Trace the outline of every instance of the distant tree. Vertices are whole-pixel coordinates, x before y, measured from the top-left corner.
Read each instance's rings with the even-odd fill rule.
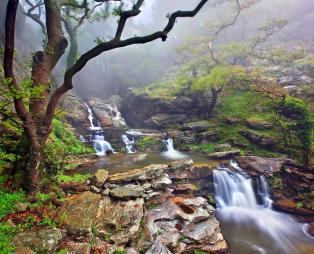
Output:
[[[224,90],[231,88],[235,88],[241,84],[246,78],[246,73],[245,69],[239,66],[229,66],[219,65],[214,67],[208,75],[202,76],[194,80],[192,86],[192,90],[202,92],[211,91],[212,96],[211,100],[210,105],[208,105],[207,111],[205,117],[209,118],[213,110],[217,103],[219,94]]]
[[[56,108],[61,98],[65,93],[73,88],[73,77],[84,68],[84,67],[90,60],[107,51],[135,44],[141,44],[150,42],[159,39],[166,41],[169,33],[173,28],[178,17],[193,17],[198,13],[208,0],[200,0],[194,9],[190,11],[177,11],[169,15],[168,21],[165,27],[161,30],[145,36],[136,36],[125,39],[121,39],[127,20],[140,14],[144,0],[138,0],[130,10],[123,10],[121,7],[116,14],[120,17],[114,38],[108,41],[99,41],[95,46],[79,57],[72,66],[65,71],[63,84],[51,92],[51,81],[50,77],[51,73],[67,48],[68,44],[63,32],[61,7],[62,1],[56,0],[44,0],[45,14],[46,21],[45,25],[47,33],[47,40],[43,50],[35,53],[33,58],[32,71],[31,91],[36,91],[30,93],[24,94],[22,88],[15,75],[13,66],[15,45],[15,26],[16,16],[19,0],[9,0],[6,13],[5,32],[4,72],[7,83],[15,108],[17,114],[23,123],[24,133],[23,137],[25,138],[27,147],[25,155],[26,159],[25,176],[25,187],[28,192],[35,192],[39,190],[40,176],[40,167],[42,160],[44,148],[48,137],[52,129],[52,120],[55,115]],[[97,2],[109,2],[106,0],[94,0]],[[77,4],[77,1],[70,0],[70,2]]]

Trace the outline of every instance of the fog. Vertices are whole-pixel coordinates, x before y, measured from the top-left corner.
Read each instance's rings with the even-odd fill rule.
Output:
[[[208,2],[196,17],[179,19],[170,33],[166,42],[159,40],[143,45],[135,45],[107,52],[89,62],[87,66],[75,77],[75,89],[82,97],[95,96],[107,98],[114,94],[124,93],[127,87],[144,86],[163,79],[167,74],[177,63],[180,57],[176,52],[176,48],[200,36],[209,36],[211,32],[210,25],[226,23],[234,17],[236,10],[235,1],[222,0],[218,1],[213,0]],[[251,7],[242,11],[236,23],[224,31],[215,42],[216,46],[232,42],[245,42],[258,34],[258,27],[264,24],[271,18],[282,18],[288,20],[288,25],[281,31],[274,35],[268,43],[294,43],[301,40],[311,50],[314,37],[314,29],[312,25],[314,20],[314,1],[310,0],[262,0]],[[142,36],[163,29],[168,20],[167,15],[177,10],[192,10],[199,1],[195,0],[146,0],[140,15],[129,19],[122,36],[126,39],[135,35]],[[113,37],[117,26],[117,17],[111,16],[104,21],[86,22],[78,29],[79,56],[96,45],[96,38],[107,40]],[[41,34],[40,27],[27,17],[25,24],[35,29],[37,35],[38,47],[43,38]],[[65,70],[66,54],[59,64],[54,78],[59,80]],[[123,1],[123,9],[127,9],[136,1]],[[110,3],[112,9],[120,3]],[[249,2],[254,0],[241,0],[241,3]],[[101,7],[98,11],[102,11],[105,7]],[[24,9],[26,4],[22,2]]]

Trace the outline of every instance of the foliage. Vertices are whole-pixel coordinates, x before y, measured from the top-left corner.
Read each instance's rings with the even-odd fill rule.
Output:
[[[188,147],[191,151],[202,152],[210,153],[214,152],[214,145],[211,143],[206,143],[202,144],[196,144],[188,145]]]
[[[23,202],[24,199],[25,201],[25,194],[23,191],[13,192],[9,192],[2,190],[0,190],[0,219],[1,219],[6,216],[6,215],[11,213],[14,212],[16,202]]]
[[[64,162],[67,157],[73,155],[88,153],[93,153],[93,150],[91,148],[87,147],[81,142],[76,137],[74,133],[67,124],[62,123],[59,119],[54,119],[52,123],[53,125],[53,129],[50,135],[44,151],[45,159],[44,164],[48,172],[53,175],[64,168]]]
[[[238,85],[245,79],[246,74],[245,69],[239,66],[226,66],[220,65],[215,67],[214,67],[208,75],[200,77],[194,81],[192,86],[192,90],[198,91],[202,91],[206,90],[211,87],[218,89],[219,89],[225,86],[230,85],[235,88]]]
[[[57,180],[59,183],[62,182],[68,183],[69,182],[85,182],[92,176],[89,174],[78,174],[68,175],[62,174],[58,174],[57,176]]]
[[[11,241],[14,236],[18,230],[18,227],[13,226],[6,223],[0,222],[0,253],[5,254],[10,254],[14,252],[15,248],[16,247],[12,245]]]
[[[283,189],[283,183],[281,178],[280,175],[275,175],[271,177],[270,180],[271,185],[273,189]]]
[[[137,142],[136,145],[139,150],[142,151],[144,150],[146,146],[153,145],[157,144],[158,143],[158,139],[157,141],[156,137],[150,136],[143,136],[145,137],[141,137]]]

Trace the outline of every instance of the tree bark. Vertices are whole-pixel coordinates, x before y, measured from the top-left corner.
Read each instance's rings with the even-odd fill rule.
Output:
[[[303,151],[303,164],[304,168],[308,169],[310,165],[310,149],[308,148],[304,148]]]
[[[24,189],[29,193],[34,193],[38,192],[39,188],[40,178],[40,166],[43,152],[41,148],[37,148],[31,147],[27,165],[27,173],[25,178]]]
[[[212,100],[209,106],[207,113],[207,117],[209,118],[212,114],[215,107],[217,103],[219,94],[221,89],[211,88],[212,98]]]

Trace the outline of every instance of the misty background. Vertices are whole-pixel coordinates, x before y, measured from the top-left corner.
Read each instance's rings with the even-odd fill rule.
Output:
[[[234,1],[220,0],[221,4],[217,4],[218,0],[213,0],[208,2],[195,18],[179,19],[165,43],[160,40],[142,45],[135,45],[107,52],[89,62],[85,68],[75,77],[75,89],[82,98],[93,96],[104,98],[108,98],[112,95],[125,93],[125,89],[132,87],[145,86],[163,79],[171,69],[177,65],[180,57],[175,49],[200,36],[209,36],[212,24],[220,24],[228,22],[235,16],[236,8]],[[301,40],[307,49],[311,50],[314,37],[314,0],[263,0],[251,7],[242,11],[236,23],[224,31],[215,42],[216,46],[232,42],[246,42],[259,33],[258,28],[273,18],[282,18],[288,20],[288,25],[282,30],[271,37],[270,44],[285,43],[296,44]],[[143,36],[163,29],[168,20],[167,15],[178,10],[192,10],[199,1],[195,0],[146,0],[139,16],[129,19],[121,39],[136,35]],[[25,59],[29,58],[37,50],[41,49],[43,37],[39,26],[23,14],[23,9],[27,5],[22,1],[22,6],[19,11],[17,29],[17,47]],[[96,45],[96,39],[107,40],[114,35],[117,24],[117,17],[111,16],[103,21],[85,22],[78,32],[79,56]],[[65,54],[58,65],[53,77],[60,82],[64,72],[67,54]],[[134,1],[124,1],[124,9],[129,8]],[[1,8],[1,22],[4,22],[5,14],[5,8]],[[119,3],[109,3],[112,9]],[[98,9],[98,12],[104,11],[104,7]],[[0,36],[4,37],[2,30]]]

